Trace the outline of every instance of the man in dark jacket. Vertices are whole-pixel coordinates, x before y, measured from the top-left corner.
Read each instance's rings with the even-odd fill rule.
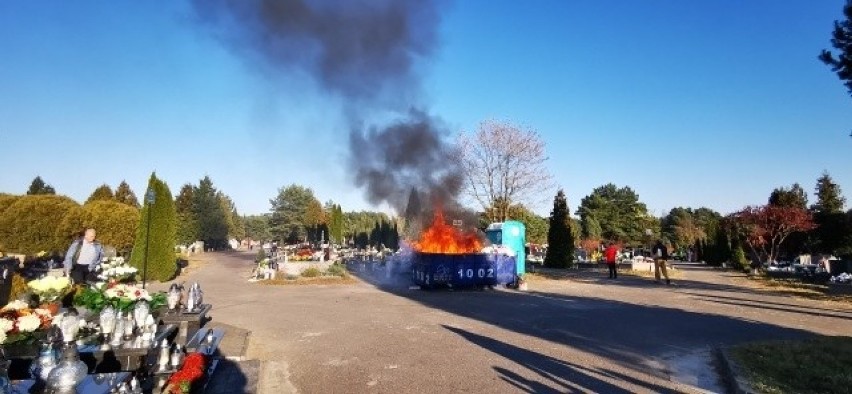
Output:
[[[655,278],[657,283],[659,283],[661,271],[666,280],[666,284],[671,284],[667,270],[666,264],[669,257],[668,252],[666,246],[659,239],[652,249],[652,254],[654,259],[655,265]]]
[[[90,228],[86,230],[84,236],[74,240],[65,255],[64,265],[65,273],[70,276],[74,283],[85,283],[86,279],[91,276],[97,269],[100,264],[104,254],[103,248],[100,243],[95,241],[96,234],[95,230]]]

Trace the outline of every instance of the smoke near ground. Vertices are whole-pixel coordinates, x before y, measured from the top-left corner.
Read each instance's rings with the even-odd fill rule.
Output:
[[[356,185],[363,189],[369,202],[376,204],[387,203],[401,215],[404,211],[412,190],[418,190],[422,201],[429,205],[439,203],[451,209],[457,206],[455,202],[462,185],[461,173],[455,159],[455,149],[442,122],[423,109],[420,70],[437,48],[437,34],[443,2],[426,0],[358,0],[336,1],[276,0],[193,0],[193,7],[199,21],[212,35],[245,60],[250,67],[266,75],[302,73],[313,79],[323,92],[344,102],[343,111],[350,124],[348,139],[349,157],[347,162]],[[368,119],[389,114],[395,119],[383,125],[369,125]]]

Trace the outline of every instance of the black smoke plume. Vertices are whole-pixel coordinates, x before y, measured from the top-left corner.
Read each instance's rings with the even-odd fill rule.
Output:
[[[442,1],[418,0],[357,0],[335,1],[279,0],[195,0],[193,4],[198,18],[217,38],[263,73],[303,72],[313,78],[326,93],[343,98],[345,114],[352,126],[349,132],[349,161],[356,185],[363,188],[369,201],[374,204],[387,203],[402,215],[412,190],[418,190],[424,202],[440,203],[452,210],[462,184],[459,168],[455,163],[454,146],[448,142],[446,126],[422,109],[420,68],[435,51]],[[363,124],[370,115],[394,113],[399,120],[380,126]]]

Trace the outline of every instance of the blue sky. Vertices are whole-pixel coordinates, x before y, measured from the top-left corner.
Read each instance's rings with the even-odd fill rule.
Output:
[[[438,53],[422,66],[428,107],[454,130],[472,130],[484,119],[504,119],[539,130],[546,142],[556,183],[566,190],[572,210],[595,187],[609,182],[631,186],[656,216],[675,206],[706,206],[728,213],[748,204],[763,204],[774,187],[800,182],[810,192],[818,176],[826,169],[848,194],[852,192],[852,100],[836,76],[815,58],[828,45],[833,21],[841,17],[844,1],[562,1],[465,0],[452,2],[443,10]],[[115,186],[125,178],[140,196],[153,169],[176,191],[183,184],[210,174],[216,186],[232,197],[242,213],[263,213],[279,187],[296,182],[313,188],[320,199],[341,202],[345,210],[369,208],[348,177],[346,166],[346,129],[335,100],[313,91],[313,85],[298,75],[269,80],[221,45],[194,22],[189,5],[183,2],[0,2],[0,192],[23,193],[34,176],[40,175],[60,192],[82,201],[102,182]],[[550,210],[546,205],[536,210],[543,215]]]

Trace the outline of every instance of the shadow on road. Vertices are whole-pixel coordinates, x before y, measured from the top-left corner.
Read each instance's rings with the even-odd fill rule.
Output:
[[[797,307],[794,305],[775,304],[781,306],[774,306],[769,303],[760,301],[738,300],[726,300],[719,297],[708,295],[694,295],[694,298],[704,301],[718,304],[759,309],[769,311],[776,311],[808,315],[818,317],[824,317],[848,320],[852,320],[852,316],[833,313],[819,312],[813,312],[803,309],[808,307]]]
[[[257,389],[255,386],[257,381],[257,376],[254,377],[254,385],[249,381],[249,377],[242,370],[239,364],[233,361],[222,358],[218,362],[215,372],[212,375],[204,393],[209,394],[230,394],[255,393]]]
[[[697,350],[758,340],[794,339],[815,336],[811,332],[721,315],[694,312],[664,306],[667,301],[657,292],[639,293],[634,301],[630,303],[595,297],[573,296],[549,292],[483,291],[415,290],[403,285],[408,279],[401,274],[393,283],[377,278],[385,274],[377,270],[376,278],[368,272],[354,274],[384,291],[461,317],[472,319],[510,331],[548,341],[604,358],[627,369],[668,380],[670,371],[649,366],[649,361],[658,361],[668,355],[689,353]],[[477,344],[542,375],[570,376],[569,383],[602,388],[602,392],[619,392],[611,387],[599,387],[607,382],[594,382],[590,372],[565,360],[559,360],[473,333],[445,326],[449,330],[454,332]],[[531,392],[540,392],[542,382],[530,382],[507,371],[498,370],[502,377],[517,388]],[[609,371],[594,371],[600,375],[610,374],[615,379],[626,380],[630,377],[619,376]],[[560,391],[573,390],[570,385],[558,387]]]
[[[647,277],[621,274],[617,280],[609,279],[605,271],[570,271],[566,275],[563,270],[557,270],[557,275],[548,273],[554,269],[540,269],[539,273],[552,280],[567,280],[590,284],[636,288],[647,288],[659,286],[652,277]],[[672,282],[676,290],[695,290],[720,293],[765,296],[794,296],[813,299],[823,299],[818,296],[813,296],[794,290],[788,290],[783,288],[761,289],[727,284],[715,283],[699,280],[686,279],[673,277]],[[684,267],[677,264],[678,270],[686,272],[690,271],[699,272],[714,271],[719,277],[728,278],[746,278],[744,274],[720,272],[711,267],[691,265]]]
[[[500,367],[493,367],[501,379],[522,392],[529,393],[537,393],[550,392],[555,389],[559,392],[585,392],[628,393],[632,392],[601,378],[605,377],[617,381],[626,381],[654,392],[673,392],[664,387],[648,383],[608,369],[591,369],[533,351],[517,347],[507,343],[451,326],[441,325],[446,329],[459,335],[475,345],[511,360],[535,373],[551,385],[528,379],[510,370]]]
[[[779,307],[796,308],[810,310],[817,310],[829,313],[818,315],[821,316],[846,319],[852,319],[852,309],[847,310],[830,308],[826,308],[810,305],[804,306],[791,303],[785,303],[768,301],[763,299],[752,299],[729,296],[710,294],[705,294],[694,292],[685,291],[679,293],[698,297],[722,300],[730,302],[735,302],[738,306],[741,303],[747,303],[760,304],[755,306],[772,305]],[[801,312],[798,310],[790,310],[790,312]],[[752,305],[744,305],[748,306]]]

